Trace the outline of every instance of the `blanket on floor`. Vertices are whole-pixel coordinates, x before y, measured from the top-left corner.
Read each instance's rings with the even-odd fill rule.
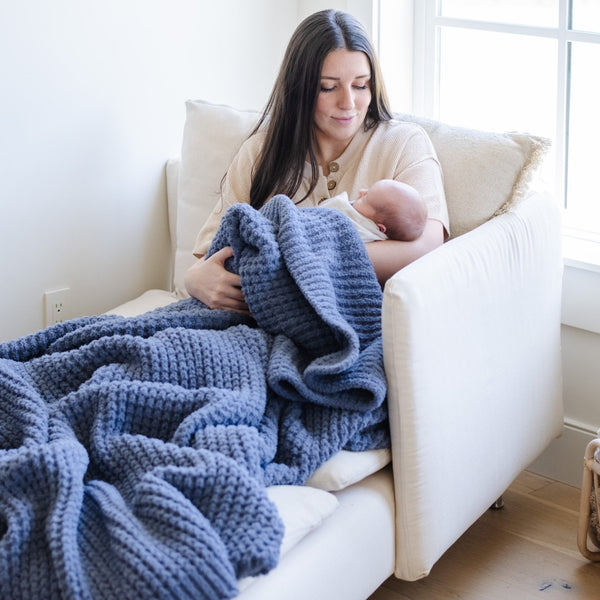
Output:
[[[55,598],[89,599],[230,598],[237,594],[236,579],[269,571],[277,562],[284,529],[264,486],[302,483],[317,467],[342,448],[360,450],[389,445],[380,326],[381,291],[364,248],[349,219],[328,209],[297,209],[286,196],[276,196],[258,212],[246,205],[233,206],[225,215],[210,252],[231,244],[235,251],[228,268],[240,274],[244,293],[253,317],[209,308],[191,298],[131,319],[112,316],[85,317],[62,323],[0,346],[0,597],[13,600]]]

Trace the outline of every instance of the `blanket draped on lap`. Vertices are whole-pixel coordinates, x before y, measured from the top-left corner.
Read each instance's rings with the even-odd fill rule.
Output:
[[[283,526],[264,488],[276,484],[302,484],[315,469],[340,449],[360,450],[388,445],[380,321],[382,294],[362,243],[347,217],[328,209],[298,209],[286,196],[276,196],[259,211],[237,204],[226,212],[210,253],[230,244],[235,251],[228,268],[238,273],[253,317],[212,309],[191,298],[134,318],[103,316],[76,319],[0,345],[0,599],[84,599],[233,598],[238,578],[268,572],[278,562]]]

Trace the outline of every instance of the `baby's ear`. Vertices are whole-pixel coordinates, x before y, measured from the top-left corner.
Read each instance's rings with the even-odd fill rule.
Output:
[[[384,224],[378,223],[376,224],[381,233],[386,233],[386,226]]]

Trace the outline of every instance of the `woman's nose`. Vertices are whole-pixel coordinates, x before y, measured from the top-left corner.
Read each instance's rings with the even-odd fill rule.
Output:
[[[350,88],[343,88],[340,100],[340,107],[346,109],[352,109],[355,103],[353,90]]]

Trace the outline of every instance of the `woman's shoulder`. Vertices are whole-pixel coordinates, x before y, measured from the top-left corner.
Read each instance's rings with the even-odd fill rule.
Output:
[[[413,121],[401,119],[401,116],[394,116],[392,119],[380,122],[375,129],[375,134],[379,137],[400,137],[423,136],[428,137],[428,136],[424,128],[419,124]]]
[[[258,132],[254,133],[242,141],[235,154],[229,170],[236,171],[240,169],[245,172],[250,168],[251,168],[257,159],[264,144],[265,138],[265,134],[262,130]]]
[[[240,151],[242,150],[248,153],[253,154],[259,151],[263,147],[265,140],[266,136],[266,132],[264,130],[260,130],[252,134],[247,137],[242,143],[240,147]]]
[[[433,144],[427,132],[420,124],[399,118],[394,118],[390,120],[380,122],[375,129],[371,138],[371,144],[375,146],[395,147],[400,151],[405,151],[410,147],[416,152],[425,152],[430,153],[433,149]]]

